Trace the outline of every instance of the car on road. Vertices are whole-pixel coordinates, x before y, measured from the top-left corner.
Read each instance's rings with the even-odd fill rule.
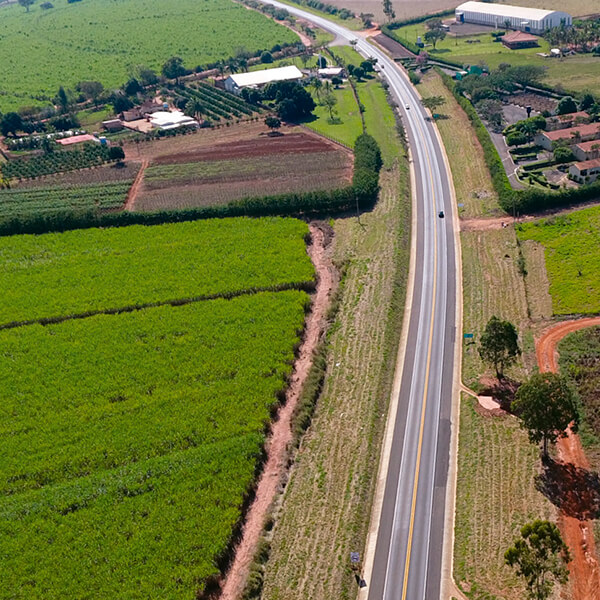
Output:
[[[438,214],[439,218],[443,218],[445,217],[444,212],[445,211],[440,211]]]
[[[407,103],[406,102],[405,107],[407,110],[410,109],[410,105]]]

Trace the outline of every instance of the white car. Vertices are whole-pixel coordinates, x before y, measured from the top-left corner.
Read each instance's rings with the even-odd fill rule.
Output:
[[[407,110],[410,109],[410,105],[407,103],[406,102],[405,107]]]

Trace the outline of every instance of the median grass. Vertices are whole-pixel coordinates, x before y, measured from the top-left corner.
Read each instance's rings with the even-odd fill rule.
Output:
[[[442,96],[446,103],[435,111],[443,116],[435,121],[449,158],[455,189],[459,215],[464,218],[472,217],[491,216],[503,213],[498,204],[498,197],[493,187],[491,178],[483,157],[483,151],[467,116],[439,76],[435,71],[429,71],[423,78],[417,89],[423,98]]]
[[[549,280],[554,314],[562,315],[600,312],[600,273],[597,268],[600,257],[600,207],[593,207],[519,225],[518,234],[522,240],[532,240],[543,245],[545,253],[545,263]]]

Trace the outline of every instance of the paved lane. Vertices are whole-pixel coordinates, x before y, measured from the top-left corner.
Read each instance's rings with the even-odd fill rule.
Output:
[[[445,498],[450,440],[450,420],[453,380],[455,324],[456,265],[453,217],[449,179],[439,142],[415,91],[400,68],[380,50],[351,31],[322,17],[273,0],[261,1],[283,8],[347,40],[356,40],[356,49],[365,57],[376,58],[381,75],[388,81],[390,91],[401,109],[412,155],[416,189],[417,247],[415,282],[411,310],[406,353],[399,401],[371,580],[367,582],[369,600],[438,600],[440,593]],[[447,216],[443,219],[437,216],[442,209]]]

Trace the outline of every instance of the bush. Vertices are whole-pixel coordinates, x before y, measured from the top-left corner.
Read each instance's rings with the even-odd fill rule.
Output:
[[[271,53],[267,51],[265,51],[260,55],[260,59],[262,63],[268,64],[273,62],[273,57]]]
[[[524,144],[528,142],[526,135],[519,131],[513,131],[506,136],[506,142],[508,146],[519,146]]]

